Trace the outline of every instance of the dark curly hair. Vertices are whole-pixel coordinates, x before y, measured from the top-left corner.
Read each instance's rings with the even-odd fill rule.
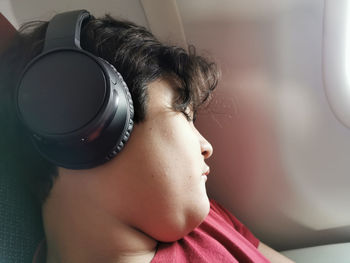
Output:
[[[219,73],[215,63],[211,63],[202,57],[197,55],[193,46],[189,46],[188,51],[182,48],[163,44],[159,41],[145,28],[128,21],[116,20],[108,14],[98,19],[93,18],[83,25],[81,36],[81,47],[86,50],[108,61],[120,72],[129,88],[134,102],[135,114],[135,123],[143,122],[147,113],[147,92],[148,84],[158,79],[166,79],[173,82],[177,97],[173,105],[173,110],[185,112],[189,106],[195,114],[200,106],[206,102],[217,85]],[[0,61],[0,103],[0,114],[2,126],[2,133],[1,148],[3,161],[11,163],[14,169],[19,163],[28,174],[22,176],[42,205],[46,199],[52,187],[54,179],[57,175],[57,168],[39,155],[28,138],[21,129],[14,115],[13,94],[14,87],[22,70],[28,62],[42,52],[48,22],[37,21],[24,24],[18,31],[9,48],[2,55]]]

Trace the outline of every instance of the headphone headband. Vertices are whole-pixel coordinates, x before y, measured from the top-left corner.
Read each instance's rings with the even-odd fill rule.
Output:
[[[90,19],[90,14],[85,10],[78,10],[59,14],[53,17],[49,24],[46,32],[45,43],[43,53],[53,49],[66,47],[67,48],[77,48],[81,49],[80,42],[81,27],[84,21]]]

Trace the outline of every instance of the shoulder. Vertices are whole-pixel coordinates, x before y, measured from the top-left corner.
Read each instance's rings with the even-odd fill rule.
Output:
[[[211,198],[210,202],[211,210],[209,215],[219,221],[224,222],[232,227],[249,241],[257,248],[260,242],[250,230],[235,216],[232,213],[217,202]]]
[[[210,199],[210,201],[211,213],[215,215],[219,216],[238,230],[242,227],[243,224],[228,210],[221,205],[219,203],[212,199]]]

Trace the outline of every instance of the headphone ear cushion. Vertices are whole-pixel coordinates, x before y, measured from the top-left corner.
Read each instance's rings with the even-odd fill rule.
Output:
[[[107,68],[111,71],[109,75],[111,77],[111,81],[116,85],[114,86],[122,87],[122,91],[124,92],[127,104],[128,109],[127,110],[128,118],[128,122],[121,136],[121,139],[119,143],[113,149],[108,155],[108,158],[112,158],[119,152],[120,152],[128,140],[132,131],[134,123],[133,121],[134,117],[134,107],[132,97],[130,93],[129,89],[122,76],[116,69],[114,66],[107,61],[99,57],[100,60],[105,64]]]

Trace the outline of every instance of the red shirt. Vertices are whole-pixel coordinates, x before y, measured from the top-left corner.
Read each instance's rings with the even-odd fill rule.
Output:
[[[201,225],[195,229],[181,240],[171,243],[159,243],[158,248],[152,263],[164,262],[175,263],[189,262],[193,263],[200,262],[250,262],[269,262],[257,249],[259,241],[242,223],[223,207],[211,200],[211,208],[209,214]]]
[[[157,250],[155,255],[151,263],[167,262],[168,263],[178,263],[189,262],[193,263],[200,262],[217,263],[236,262],[253,262],[262,263],[269,262],[257,249],[259,241],[242,223],[223,207],[211,200],[210,204],[211,206],[209,214],[206,218],[203,223],[182,239],[172,243],[158,243]],[[33,259],[33,263],[45,262],[44,256],[45,254],[45,244],[42,243],[38,248]]]

